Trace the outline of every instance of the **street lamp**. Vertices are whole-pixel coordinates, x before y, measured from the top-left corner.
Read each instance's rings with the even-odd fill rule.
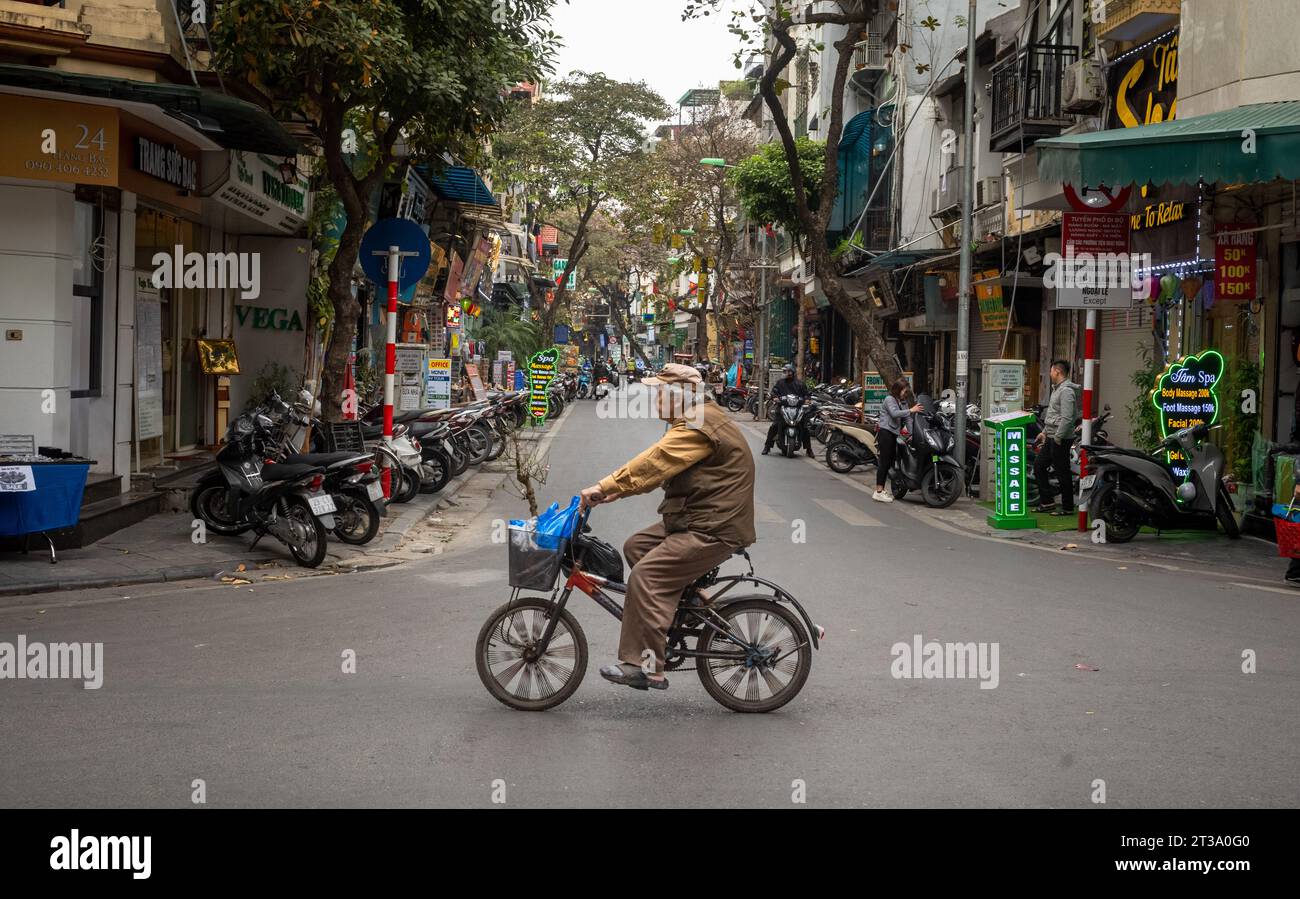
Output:
[[[723,158],[714,158],[703,158],[700,160],[700,164],[707,166],[719,168],[738,168],[734,165],[727,164]]]

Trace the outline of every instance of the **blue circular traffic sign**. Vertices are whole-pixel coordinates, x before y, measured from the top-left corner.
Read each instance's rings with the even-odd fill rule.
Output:
[[[425,276],[431,261],[430,240],[419,225],[409,219],[389,218],[377,222],[368,229],[361,242],[359,262],[367,276],[378,285],[386,287],[388,283],[388,266],[387,251],[392,246],[398,246],[403,253],[415,253],[415,255],[401,257],[399,273],[399,290],[404,291],[413,287]]]

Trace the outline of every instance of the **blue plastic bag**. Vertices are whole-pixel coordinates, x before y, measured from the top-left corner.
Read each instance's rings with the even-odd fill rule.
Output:
[[[572,538],[580,515],[580,497],[574,496],[566,509],[560,509],[558,502],[553,503],[535,518],[528,521],[516,520],[509,520],[509,528],[529,531],[533,536],[538,547],[543,549],[558,550],[561,546],[563,540]]]
[[[1271,510],[1274,517],[1295,522],[1300,520],[1300,508],[1285,505],[1278,503],[1274,503]]]
[[[563,539],[571,539],[580,513],[580,497],[574,495],[569,506],[561,510],[558,503],[554,503],[536,518],[535,530],[539,545],[558,549]]]

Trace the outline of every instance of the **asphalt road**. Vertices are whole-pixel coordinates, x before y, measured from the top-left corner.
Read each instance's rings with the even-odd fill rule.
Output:
[[[802,695],[776,714],[753,716],[728,712],[708,698],[692,672],[675,673],[670,690],[646,694],[607,684],[595,670],[615,656],[618,622],[580,595],[571,603],[591,643],[587,680],[565,705],[546,713],[516,713],[491,699],[474,673],[473,640],[488,613],[507,599],[505,547],[491,542],[494,521],[523,516],[522,501],[502,491],[444,554],[383,571],[231,587],[208,582],[38,596],[0,607],[0,641],[102,641],[105,679],[97,691],[69,681],[0,680],[0,806],[190,806],[194,779],[203,779],[209,806],[488,806],[495,795],[516,806],[788,806],[800,781],[810,806],[1092,806],[1103,780],[1107,807],[1295,806],[1300,803],[1300,702],[1300,594],[1243,588],[1185,571],[1127,566],[963,536],[933,526],[919,506],[874,504],[865,489],[800,460],[759,457],[757,572],[785,585],[829,632]],[[566,499],[656,439],[662,423],[599,418],[594,403],[582,403],[565,418],[552,444],[546,499]],[[997,687],[983,690],[978,679],[904,679],[893,676],[891,646],[921,640],[997,644]],[[653,495],[596,509],[593,528],[616,545],[655,518]],[[1255,653],[1257,673],[1242,673],[1245,650]],[[356,674],[341,671],[346,650],[356,654]],[[762,437],[747,426],[756,455]]]

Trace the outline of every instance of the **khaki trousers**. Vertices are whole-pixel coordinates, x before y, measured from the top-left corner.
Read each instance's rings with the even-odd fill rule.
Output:
[[[662,521],[637,532],[624,543],[624,558],[631,567],[619,647],[619,661],[639,666],[643,664],[643,651],[649,649],[655,656],[655,673],[662,672],[668,631],[680,602],[683,590],[697,578],[723,562],[731,555],[733,548],[720,540],[692,531],[666,533]]]

